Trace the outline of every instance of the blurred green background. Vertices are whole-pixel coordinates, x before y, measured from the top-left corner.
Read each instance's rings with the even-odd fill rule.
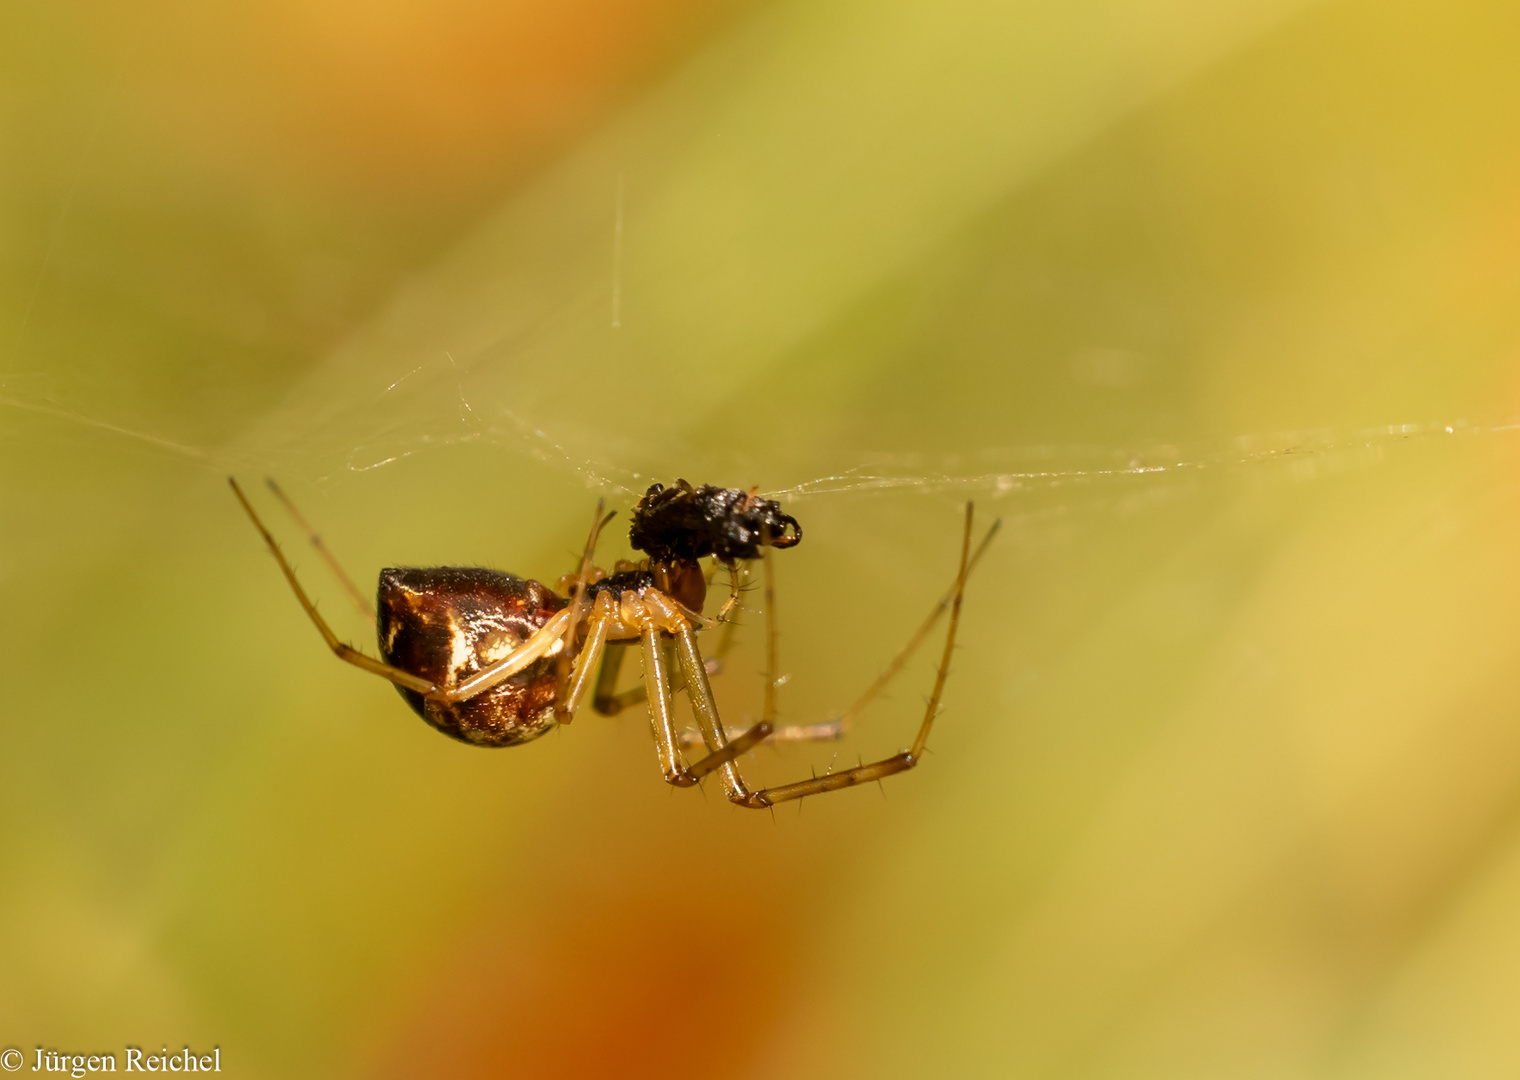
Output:
[[[246,2],[15,0],[0,9],[0,824],[0,1045],[91,1052],[220,1045],[226,1073],[244,1077],[1512,1077],[1520,1067],[1520,483],[1520,7],[1501,2],[971,2]],[[786,499],[808,538],[778,560],[784,720],[810,722],[848,705],[952,579],[962,500],[1006,526],[974,579],[933,754],[913,775],[758,815],[660,784],[642,712],[579,720],[530,748],[484,752],[432,734],[385,685],[328,657],[224,484],[242,476],[342,635],[367,644],[365,627],[256,479],[277,476],[361,582],[391,564],[485,563],[550,580],[570,568],[597,496],[624,510],[651,478],[759,486]],[[757,751],[746,774],[774,784],[906,746],[933,676],[924,655],[844,743]],[[760,710],[758,611],[715,690],[730,724]]]

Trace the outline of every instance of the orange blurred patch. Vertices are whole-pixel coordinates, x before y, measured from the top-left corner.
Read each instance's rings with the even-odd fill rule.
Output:
[[[715,899],[711,886],[638,892],[625,881],[592,904],[589,890],[567,905],[535,901],[480,929],[466,950],[428,980],[415,1006],[390,1039],[372,1076],[409,1079],[417,1076],[547,1078],[616,1077],[620,1080],[691,1080],[740,1074],[774,1024],[790,961],[773,911],[744,898],[755,890]],[[720,902],[727,931],[720,942],[698,916]]]
[[[268,0],[209,5],[186,0],[163,0],[151,8],[102,6],[88,22],[104,32],[101,48],[120,67],[126,93],[136,98],[171,138],[195,154],[222,159],[238,168],[314,170],[340,182],[387,187],[448,185],[512,168],[541,156],[585,125],[642,77],[647,77],[739,6],[739,0],[717,5],[678,0],[608,3],[603,0],[390,0]]]

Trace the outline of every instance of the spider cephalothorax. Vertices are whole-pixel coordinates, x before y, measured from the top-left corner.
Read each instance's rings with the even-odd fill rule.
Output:
[[[782,512],[779,502],[758,497],[754,492],[707,485],[694,487],[681,478],[670,488],[655,482],[633,508],[629,539],[631,545],[657,562],[693,561],[710,555],[726,565],[760,557],[762,545],[783,549],[795,546],[803,536],[796,519]]]
[[[724,620],[738,602],[740,573],[735,563],[765,555],[765,548],[790,548],[801,540],[801,527],[774,502],[742,490],[692,486],[682,479],[669,489],[655,483],[634,507],[630,541],[649,558],[605,573],[593,565],[596,537],[607,520],[599,504],[577,574],[567,575],[558,590],[526,578],[483,568],[394,568],[381,571],[376,612],[313,533],[310,539],[377,627],[380,660],[339,641],[301,586],[292,568],[234,480],[231,486],[276,559],[307,615],[338,658],[391,681],[420,716],[447,734],[478,746],[509,746],[527,742],[570,720],[589,692],[592,708],[609,715],[635,700],[646,700],[665,782],[685,788],[716,772],[730,801],[751,809],[873,781],[914,767],[921,759],[945,682],[967,576],[988,540],[971,553],[971,506],[967,505],[956,584],[885,673],[848,714],[871,699],[948,608],[951,620],[935,686],[912,748],[888,758],[777,787],[750,789],[738,772],[736,758],[766,740],[837,737],[846,720],[782,728],[774,725],[775,639],[773,622],[768,627],[766,708],[762,719],[744,732],[722,726],[696,632]],[[710,556],[730,570],[730,596],[716,617],[703,616],[707,580],[698,560]],[[644,663],[643,689],[616,692],[618,665],[624,650],[636,641]],[[675,729],[671,697],[684,690],[699,730],[688,739]],[[704,744],[707,754],[687,765],[681,748]],[[772,594],[768,559],[766,595]]]

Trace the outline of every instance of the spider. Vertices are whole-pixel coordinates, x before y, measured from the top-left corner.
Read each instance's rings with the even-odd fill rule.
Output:
[[[599,532],[613,518],[599,501],[578,571],[560,578],[556,590],[534,580],[479,567],[386,568],[378,575],[378,616],[273,479],[267,482],[361,609],[375,622],[381,659],[377,660],[338,640],[301,585],[291,566],[234,478],[229,484],[279,565],[301,606],[336,657],[390,681],[421,718],[450,737],[482,747],[524,744],[573,719],[599,669],[592,707],[608,715],[639,699],[646,699],[660,767],[667,784],[687,788],[716,771],[729,801],[754,809],[877,780],[913,768],[921,760],[946,682],[968,575],[999,527],[996,521],[972,552],[973,506],[967,503],[959,567],[953,586],[868,691],[838,721],[781,727],[774,723],[775,660],[774,593],[769,550],[795,547],[803,530],[776,502],[742,490],[677,483],[651,486],[631,511],[630,543],[649,557],[638,563],[619,562],[610,575],[592,563]],[[752,790],[740,775],[735,759],[766,740],[834,738],[897,672],[948,607],[950,617],[943,654],[920,728],[910,748],[888,758],[784,785]],[[708,677],[717,664],[703,659],[697,643],[697,629],[727,623],[739,597],[739,563],[764,559],[767,603],[767,674],[764,717],[744,732],[722,726]],[[703,557],[728,570],[730,595],[712,619],[702,615],[710,578],[699,565]],[[620,694],[614,692],[623,649],[637,640],[643,657],[643,687]],[[699,728],[695,734],[675,731],[671,696],[684,688]],[[707,753],[688,766],[681,748],[701,741]]]

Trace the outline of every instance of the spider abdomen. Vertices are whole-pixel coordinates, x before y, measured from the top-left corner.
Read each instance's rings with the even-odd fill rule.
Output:
[[[540,582],[485,568],[435,567],[404,567],[381,570],[378,588],[378,635],[381,657],[388,663],[443,687],[454,686],[506,656],[568,603]],[[419,715],[446,735],[480,746],[511,746],[537,738],[555,725],[555,659],[546,656],[495,686],[465,700],[451,704],[432,700],[398,685],[397,689]]]

